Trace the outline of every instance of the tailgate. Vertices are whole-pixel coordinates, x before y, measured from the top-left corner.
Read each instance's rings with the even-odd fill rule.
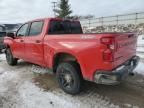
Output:
[[[118,34],[115,38],[116,42],[116,47],[117,47],[115,52],[114,55],[114,67],[116,67],[120,65],[125,62],[131,58],[136,55],[136,50],[137,36],[136,34],[128,33],[120,33],[122,34]]]

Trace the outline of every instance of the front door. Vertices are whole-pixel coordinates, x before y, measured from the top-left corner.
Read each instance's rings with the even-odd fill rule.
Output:
[[[27,60],[33,63],[41,65],[45,64],[44,63],[44,59],[43,61],[44,56],[43,41],[44,36],[43,31],[43,26],[44,22],[42,21],[34,21],[36,22],[32,22],[30,26],[29,34],[28,35],[25,39],[25,49],[26,53],[25,53],[27,56],[28,57]]]
[[[12,52],[14,56],[18,58],[25,59],[25,45],[24,40],[26,35],[28,35],[28,30],[29,24],[25,24],[22,26],[21,27],[18,31],[17,30],[16,37],[14,40],[14,44],[10,47],[12,47]]]

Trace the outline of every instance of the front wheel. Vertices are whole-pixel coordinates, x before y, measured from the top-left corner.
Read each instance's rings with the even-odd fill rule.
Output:
[[[81,89],[81,75],[79,74],[80,72],[79,66],[75,63],[73,62],[63,62],[65,63],[60,63],[57,69],[57,73],[56,74],[59,85],[66,93],[74,95],[79,93]]]
[[[8,64],[12,66],[16,65],[17,63],[17,59],[13,57],[11,50],[8,48],[6,51],[6,59]]]

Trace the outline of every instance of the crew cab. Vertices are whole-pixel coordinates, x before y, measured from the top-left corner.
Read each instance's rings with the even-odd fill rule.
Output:
[[[58,82],[59,86],[67,93],[72,94],[76,94],[80,92],[83,80],[92,81],[99,84],[106,84],[110,85],[113,84],[117,84],[127,76],[132,73],[135,67],[137,66],[139,59],[136,55],[136,51],[137,35],[134,33],[111,33],[89,34],[84,34],[79,21],[68,20],[64,19],[54,18],[46,18],[42,19],[39,19],[27,22],[21,26],[15,34],[9,32],[4,40],[6,47],[6,52],[5,50],[6,55],[7,63],[12,66],[16,65],[18,60],[21,59],[47,68],[51,70],[56,75]]]

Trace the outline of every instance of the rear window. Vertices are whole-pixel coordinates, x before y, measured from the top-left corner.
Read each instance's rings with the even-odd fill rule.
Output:
[[[81,26],[79,22],[69,21],[58,21],[52,20],[50,23],[50,28],[48,32],[48,34],[82,34],[82,31]]]

